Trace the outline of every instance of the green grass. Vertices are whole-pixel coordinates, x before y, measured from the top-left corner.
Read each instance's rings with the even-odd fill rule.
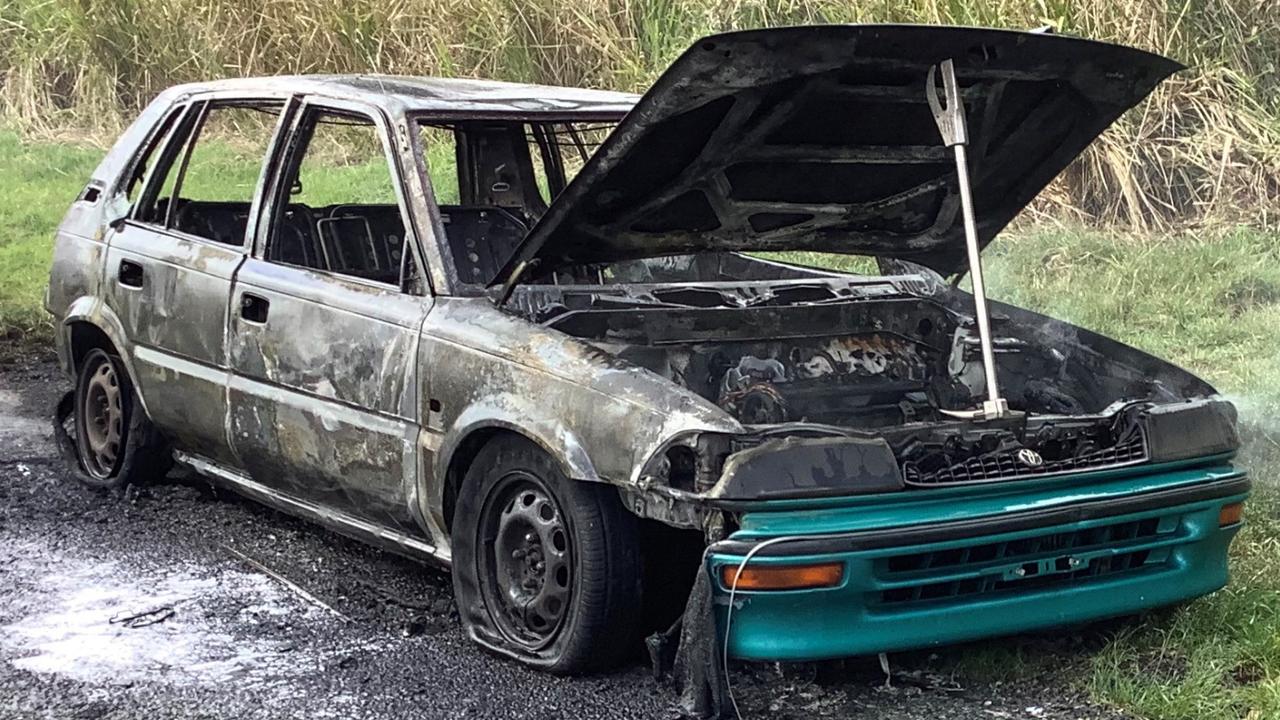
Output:
[[[1248,509],[1249,524],[1233,547],[1233,582],[1227,589],[1176,610],[1087,632],[1080,647],[1036,639],[1001,639],[943,651],[944,660],[966,675],[993,679],[1045,673],[1087,687],[1098,700],[1113,703],[1138,716],[1174,720],[1280,717],[1280,484],[1280,435],[1273,420],[1280,397],[1280,234],[1243,230],[1149,238],[1092,231],[1022,231],[998,241],[987,254],[990,291],[994,297],[1048,313],[1107,334],[1196,370],[1239,403],[1248,444],[1241,458],[1259,483]],[[46,341],[49,324],[41,307],[54,226],[99,159],[101,150],[53,143],[24,143],[12,132],[0,132],[0,176],[7,180],[0,207],[0,331]],[[309,196],[341,198],[354,187],[374,187],[383,180],[381,164],[352,162],[315,177],[304,190]],[[256,160],[230,149],[214,154],[209,176],[216,185],[251,182],[256,176]],[[809,264],[833,264],[829,255],[793,253],[786,259]],[[432,159],[434,173],[448,174],[452,160],[444,149]],[[864,258],[839,262],[843,270],[868,271]]]
[[[49,263],[54,228],[84,185],[102,155],[101,149],[60,144],[24,143],[13,132],[0,132],[0,177],[5,189],[0,195],[0,338],[13,338],[33,334],[38,337],[47,337],[51,325],[41,306],[48,279]]]
[[[987,256],[989,292],[998,299],[1047,312],[1070,322],[1103,332],[1197,372],[1248,403],[1264,400],[1271,407],[1280,399],[1280,333],[1280,234],[1241,229],[1231,231],[1148,238],[1094,232],[1042,233],[995,243]]]

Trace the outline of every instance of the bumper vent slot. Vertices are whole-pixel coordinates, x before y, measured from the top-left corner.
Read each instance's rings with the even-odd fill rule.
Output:
[[[1019,460],[1016,451],[1001,451],[970,458],[959,463],[930,472],[921,471],[914,463],[904,463],[902,469],[904,480],[908,485],[927,487],[976,484],[991,482],[1035,478],[1065,473],[1097,470],[1141,464],[1148,460],[1147,446],[1141,433],[1135,433],[1132,437],[1113,446],[1067,459],[1046,462],[1037,466],[1030,466]]]
[[[1166,563],[1171,555],[1167,542],[1177,542],[1178,515],[1115,523],[1091,528],[998,542],[979,542],[960,548],[891,556],[878,562],[877,575],[881,581],[895,585],[879,592],[880,605],[898,607],[908,604],[941,601],[1002,593],[1023,592],[1136,572]]]

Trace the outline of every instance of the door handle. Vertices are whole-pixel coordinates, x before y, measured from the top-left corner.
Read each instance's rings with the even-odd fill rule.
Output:
[[[241,315],[245,320],[256,323],[266,323],[270,304],[266,298],[246,292],[241,295]]]
[[[121,260],[118,272],[118,280],[121,285],[134,288],[139,288],[143,287],[144,281],[144,270],[142,265],[129,260]]]

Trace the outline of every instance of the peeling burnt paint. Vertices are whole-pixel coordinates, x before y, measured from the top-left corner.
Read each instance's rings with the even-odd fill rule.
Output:
[[[423,343],[433,357],[448,360],[431,364],[426,384],[432,397],[439,400],[443,409],[436,419],[443,435],[426,494],[432,514],[441,517],[444,488],[442,481],[453,451],[468,434],[487,428],[500,428],[524,434],[560,459],[567,476],[581,480],[609,482],[625,486],[639,483],[642,464],[669,438],[691,432],[730,433],[741,431],[741,424],[710,402],[691,393],[681,391],[656,374],[554,330],[541,329],[495,308],[487,298],[442,299],[423,325]],[[680,524],[695,523],[695,516],[686,508]]]

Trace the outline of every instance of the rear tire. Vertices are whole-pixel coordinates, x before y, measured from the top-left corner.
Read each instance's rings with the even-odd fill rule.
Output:
[[[114,489],[164,476],[171,464],[171,455],[167,446],[146,416],[128,374],[118,356],[96,347],[87,353],[81,362],[74,394],[74,441],[79,479],[94,489]]]
[[[482,448],[462,481],[452,526],[454,588],[462,622],[469,635],[486,647],[540,669],[559,674],[575,674],[608,669],[631,653],[640,628],[641,586],[640,545],[636,518],[623,507],[613,486],[570,480],[543,450],[527,439],[512,435],[496,438]]]

